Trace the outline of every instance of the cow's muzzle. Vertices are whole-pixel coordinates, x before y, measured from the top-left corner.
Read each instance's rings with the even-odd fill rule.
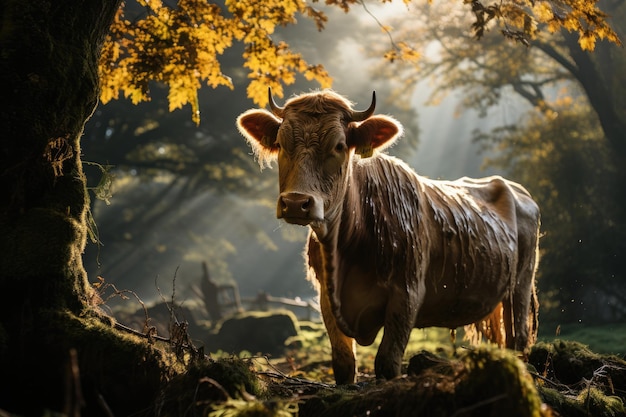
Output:
[[[277,206],[277,218],[281,218],[289,223],[303,225],[307,225],[313,222],[324,220],[324,215],[323,204],[320,198],[315,196],[296,192],[284,192],[279,195]]]

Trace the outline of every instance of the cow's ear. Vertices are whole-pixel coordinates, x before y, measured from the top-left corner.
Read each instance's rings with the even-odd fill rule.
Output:
[[[268,166],[275,159],[279,149],[276,143],[277,136],[281,121],[268,111],[261,109],[251,109],[240,115],[237,119],[237,126],[242,135],[246,138],[259,162],[261,167]]]
[[[403,132],[403,127],[399,122],[392,118],[387,116],[377,115],[369,118],[359,124],[353,124],[350,128],[348,139],[348,145],[354,148],[356,153],[365,158],[372,156],[374,149],[382,150],[393,144],[397,138],[401,136]]]

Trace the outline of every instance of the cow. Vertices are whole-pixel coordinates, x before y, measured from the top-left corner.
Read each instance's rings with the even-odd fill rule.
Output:
[[[472,324],[490,339],[522,353],[535,342],[537,331],[537,302],[535,286],[540,220],[539,207],[522,186],[499,176],[477,179],[464,178],[454,181],[434,180],[418,175],[404,162],[383,152],[403,134],[402,125],[390,116],[374,115],[376,96],[374,91],[369,109],[356,111],[351,102],[332,90],[315,91],[290,98],[282,108],[276,104],[269,89],[269,109],[250,109],[237,118],[238,129],[247,140],[261,168],[278,161],[279,191],[276,213],[284,222],[310,227],[304,254],[309,277],[317,285],[322,317],[331,342],[333,371],[337,385],[356,382],[356,342],[361,345],[372,345],[380,329],[384,330],[375,360],[376,378],[391,379],[400,375],[403,355],[413,328],[440,327],[453,329]]]

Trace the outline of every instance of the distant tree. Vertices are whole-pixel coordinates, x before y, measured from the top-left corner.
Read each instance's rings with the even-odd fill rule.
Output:
[[[165,6],[158,0],[140,0],[146,13],[129,20],[123,18],[119,0],[65,1],[36,0],[28,1],[5,0],[0,3],[0,84],[4,93],[0,109],[0,126],[3,137],[0,153],[0,254],[0,292],[6,297],[0,308],[0,365],[4,382],[0,408],[26,415],[42,415],[50,411],[79,415],[81,403],[87,406],[86,415],[129,415],[151,406],[162,384],[175,371],[165,364],[164,353],[140,339],[121,337],[98,309],[101,301],[96,287],[89,284],[81,258],[88,232],[87,221],[88,198],[82,166],[80,141],[84,125],[101,97],[103,101],[118,97],[119,91],[136,102],[149,98],[150,79],[168,85],[170,109],[191,103],[193,121],[199,121],[196,91],[204,81],[210,86],[229,85],[228,77],[220,71],[219,55],[235,41],[245,44],[244,58],[251,80],[247,93],[262,105],[268,84],[280,97],[282,84],[291,82],[296,71],[327,86],[330,81],[321,67],[307,63],[284,43],[274,43],[271,37],[276,26],[295,23],[295,15],[304,14],[322,26],[325,16],[304,2],[281,0],[227,0],[223,6],[200,1],[182,0],[174,6]],[[569,21],[594,23],[576,28],[583,39],[613,36],[592,3],[566,0],[563,16],[554,14],[555,25],[567,25]],[[347,10],[357,0],[329,1]],[[478,25],[489,19],[490,13],[474,12]],[[111,35],[103,50],[104,38]],[[533,10],[522,11],[531,17]]]
[[[559,114],[548,121],[540,112],[530,112],[519,124],[505,126],[486,133],[477,133],[475,138],[491,156],[484,162],[490,166],[501,169],[530,188],[542,211],[541,259],[538,279],[543,321],[555,323],[590,323],[606,321],[621,321],[626,315],[626,264],[622,255],[626,250],[626,228],[623,184],[626,177],[623,167],[611,157],[612,149],[604,137],[601,126],[584,98],[574,99],[567,97],[551,103],[552,111]]]
[[[623,73],[626,66],[626,54],[617,35],[625,30],[626,6],[624,0],[605,0],[605,9],[610,12],[617,31],[607,35],[604,28],[600,31],[603,35],[591,35],[595,24],[574,19],[578,12],[564,15],[559,6],[546,2],[535,3],[534,10],[538,17],[537,21],[526,18],[505,20],[499,24],[486,22],[480,34],[482,42],[475,42],[474,36],[462,29],[471,23],[471,17],[450,3],[426,4],[417,5],[410,18],[392,23],[396,26],[391,33],[397,44],[402,44],[404,50],[421,51],[417,60],[412,54],[405,60],[396,47],[386,52],[388,56],[399,61],[398,65],[380,67],[386,76],[394,76],[404,82],[398,93],[402,97],[408,97],[419,82],[429,78],[436,80],[430,103],[436,103],[453,90],[462,90],[464,107],[479,109],[484,114],[488,108],[500,104],[500,99],[509,92],[513,92],[539,111],[549,114],[551,96],[554,89],[567,88],[574,94],[584,94],[595,112],[606,139],[617,154],[626,160],[626,101],[624,97]],[[529,48],[515,48],[498,34],[498,27],[506,35],[519,25],[532,28],[531,33],[513,37],[522,40]],[[578,2],[586,7],[595,7],[595,2]],[[557,22],[563,22],[563,28],[558,30]],[[384,53],[382,49],[376,48],[374,53]],[[606,39],[596,43],[595,38]]]

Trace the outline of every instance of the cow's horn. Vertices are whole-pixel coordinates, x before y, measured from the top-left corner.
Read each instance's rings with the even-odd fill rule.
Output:
[[[372,97],[372,101],[368,109],[367,109],[363,111],[353,111],[352,116],[352,121],[358,122],[366,120],[368,118],[374,113],[376,105],[376,98],[375,91],[373,91]]]
[[[279,107],[275,102],[272,95],[271,87],[268,87],[268,100],[270,108],[273,114],[278,117],[283,118],[284,111],[284,107]]]

